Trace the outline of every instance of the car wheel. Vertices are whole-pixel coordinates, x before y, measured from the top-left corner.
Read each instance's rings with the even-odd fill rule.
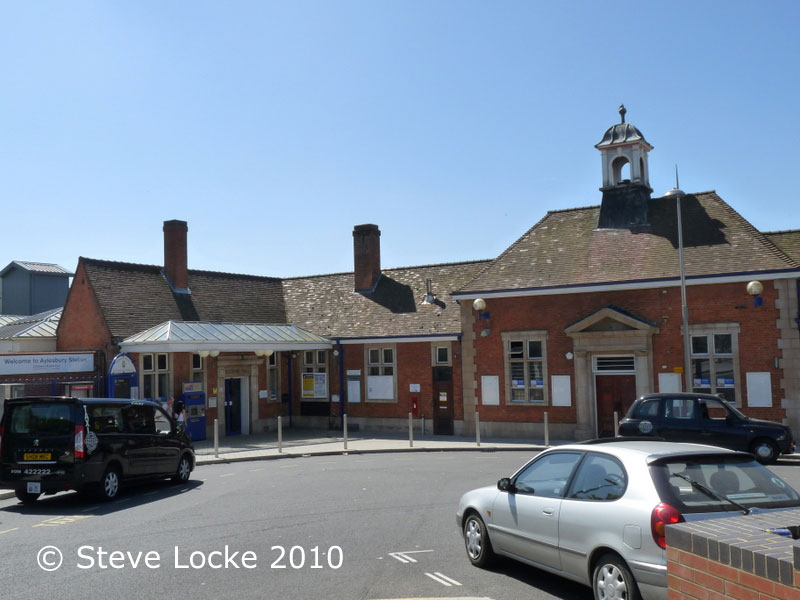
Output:
[[[15,495],[19,501],[26,505],[33,504],[38,499],[41,494],[39,493],[30,493],[24,490],[15,490]]]
[[[105,472],[101,481],[100,495],[103,500],[110,501],[117,497],[120,489],[121,483],[120,473],[118,468],[114,466],[109,466]]]
[[[773,441],[765,438],[755,440],[751,445],[750,450],[755,456],[758,461],[763,464],[771,464],[777,460],[779,453],[779,449]]]
[[[172,478],[173,482],[178,483],[182,483],[188,481],[190,476],[191,470],[191,462],[188,457],[184,456],[180,459],[178,466],[176,474]]]
[[[472,513],[467,518],[464,523],[463,531],[466,550],[470,562],[475,566],[483,568],[492,563],[495,559],[495,555],[484,523],[478,514]]]
[[[642,600],[637,584],[625,562],[617,554],[605,554],[597,561],[592,579],[594,596],[595,600]]]

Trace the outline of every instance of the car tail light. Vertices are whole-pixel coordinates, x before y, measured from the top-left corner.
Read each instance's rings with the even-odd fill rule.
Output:
[[[662,548],[666,548],[666,525],[684,522],[685,520],[682,514],[676,509],[670,505],[665,503],[659,503],[653,510],[651,514],[651,530],[653,538],[657,545]]]
[[[85,429],[83,425],[75,425],[74,448],[74,457],[77,459],[81,459],[85,458],[84,442],[85,436]]]

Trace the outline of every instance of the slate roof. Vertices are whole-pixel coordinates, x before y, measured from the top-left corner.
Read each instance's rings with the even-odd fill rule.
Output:
[[[460,311],[448,293],[473,278],[488,261],[479,261],[384,270],[374,294],[364,295],[353,292],[353,272],[284,279],[204,271],[188,270],[191,295],[173,294],[159,266],[106,261],[81,257],[80,262],[95,293],[112,335],[116,342],[167,321],[194,321],[269,324],[294,324],[326,337],[422,336],[460,333]],[[421,301],[426,291],[426,278],[431,278],[437,304],[422,306]]]
[[[62,313],[63,308],[58,308],[42,312],[35,315],[29,316],[18,317],[14,320],[0,326],[0,340],[6,340],[24,338],[50,338],[55,339],[57,327]]]
[[[783,231],[765,232],[764,235],[778,247],[795,260],[800,262],[800,230],[785,230]]]
[[[353,272],[347,273],[286,279],[283,283],[288,321],[330,338],[355,338],[400,336],[455,335],[461,333],[460,310],[450,294],[472,278],[489,262],[485,260],[383,270],[379,283],[372,294],[364,295],[353,291]],[[421,305],[428,277],[432,282],[432,290],[438,301],[432,305]]]
[[[600,207],[595,206],[549,212],[537,223],[471,281],[458,290],[457,296],[494,291],[507,291],[623,283],[678,278],[679,268],[675,198],[652,198],[649,203],[649,226],[630,229],[596,229]],[[755,228],[713,191],[685,195],[682,204],[684,249],[687,278],[771,271],[786,271],[800,268],[800,258],[792,257]]]

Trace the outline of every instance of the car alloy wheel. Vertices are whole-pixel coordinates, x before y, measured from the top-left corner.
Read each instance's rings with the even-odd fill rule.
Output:
[[[180,459],[176,475],[172,478],[176,482],[184,482],[188,481],[191,471],[191,464],[188,458],[184,456]]]
[[[470,514],[465,522],[463,531],[465,544],[468,557],[471,563],[476,566],[481,567],[487,566],[494,559],[494,554],[485,525],[481,518],[476,514]]]
[[[101,492],[103,499],[108,500],[114,499],[118,494],[120,487],[120,479],[118,470],[111,466],[105,473],[101,483],[102,487]]]
[[[629,569],[622,559],[612,554],[606,554],[600,558],[594,572],[594,596],[596,600],[641,600],[637,586]]]

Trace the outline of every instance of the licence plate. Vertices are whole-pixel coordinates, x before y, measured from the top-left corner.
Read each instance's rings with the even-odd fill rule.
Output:
[[[51,460],[51,453],[23,453],[23,461],[42,461]]]
[[[40,482],[28,482],[27,485],[27,492],[30,493],[37,493],[35,494],[41,493],[41,486]]]

